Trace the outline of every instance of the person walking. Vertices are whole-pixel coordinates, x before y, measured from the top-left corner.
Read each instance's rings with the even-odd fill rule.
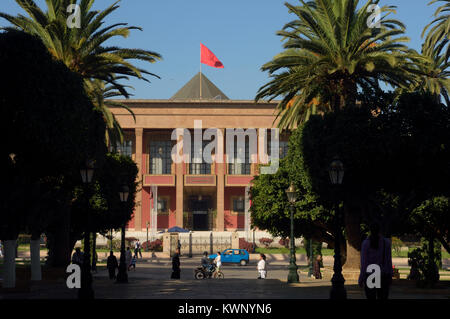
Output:
[[[180,266],[180,257],[179,259],[180,254],[180,250],[177,248],[174,255],[172,259],[172,270],[171,279],[180,279],[180,275],[181,271]]]
[[[383,237],[380,233],[380,228],[379,224],[375,223],[370,226],[370,234],[368,238],[363,241],[361,252],[361,268],[358,282],[360,287],[364,287],[367,299],[388,299],[390,286],[392,281],[392,266],[391,243],[389,239]],[[371,274],[367,269],[369,265],[378,265],[381,270],[380,287],[369,288],[367,284],[367,279]]]
[[[75,250],[75,252],[72,256],[72,263],[77,265],[81,267],[83,263],[84,255],[84,254],[78,246]]]
[[[116,279],[116,269],[118,269],[118,263],[117,259],[114,254],[113,251],[110,251],[110,255],[107,259],[107,267],[109,274],[109,278],[112,279]]]
[[[128,267],[128,270],[129,272],[132,267],[135,272],[136,267],[137,257],[135,256],[133,256],[130,263]]]
[[[135,257],[138,258],[140,254],[140,256],[141,260],[142,259],[141,244],[138,238],[135,244]]]
[[[125,259],[127,267],[128,268],[131,263],[132,257],[132,253],[129,246],[128,248],[127,246],[127,250],[125,255]]]
[[[221,258],[221,253],[219,250],[217,253],[216,259],[215,257],[214,262],[216,265],[215,275],[216,277],[217,273],[219,273],[221,265],[222,265]]]
[[[260,259],[257,265],[258,275],[258,279],[265,279],[267,274],[266,265],[266,257],[264,254],[260,254]]]
[[[314,261],[313,268],[313,274],[316,280],[317,279],[322,279],[322,275],[320,270],[321,266],[322,257],[319,253]]]

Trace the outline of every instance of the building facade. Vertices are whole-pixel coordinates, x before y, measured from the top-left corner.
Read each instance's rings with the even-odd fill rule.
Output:
[[[113,112],[125,133],[125,143],[116,146],[118,151],[133,158],[139,169],[138,179],[141,186],[136,198],[136,207],[133,218],[128,225],[128,230],[140,232],[149,229],[153,233],[176,226],[195,231],[242,231],[249,230],[250,224],[249,208],[251,204],[248,193],[253,177],[258,173],[258,167],[262,160],[260,153],[262,147],[266,150],[271,150],[271,130],[265,130],[276,126],[275,108],[278,103],[230,100],[205,77],[198,74],[169,100],[132,100],[122,101],[135,113],[136,121],[126,109],[114,108]],[[244,149],[234,140],[234,146],[230,147],[231,140],[236,137],[227,135],[227,129],[243,129],[247,132],[257,132],[252,137],[246,136]],[[209,150],[212,155],[212,161],[192,158],[199,146],[204,154]],[[279,157],[285,156],[287,152],[287,139],[280,136],[278,145]],[[191,157],[181,156],[181,160],[173,161],[172,151],[176,149],[179,155],[185,154],[188,147],[191,151]],[[231,155],[243,157],[243,161],[230,163]],[[202,136],[199,143],[194,142],[196,136]],[[211,137],[207,130],[218,133]],[[208,148],[208,144],[214,145],[214,149]],[[249,147],[253,144],[256,148]]]

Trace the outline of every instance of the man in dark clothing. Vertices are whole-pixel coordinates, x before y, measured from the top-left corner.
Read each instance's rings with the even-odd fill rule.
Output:
[[[112,279],[116,279],[116,269],[118,269],[118,263],[117,259],[114,254],[112,250],[110,253],[110,255],[107,259],[107,268],[109,272],[109,278]]]
[[[73,253],[72,259],[72,263],[77,265],[81,267],[83,263],[84,255],[84,254],[79,247],[77,247],[74,254]]]
[[[180,251],[179,249],[176,249],[176,251],[172,259],[172,272],[171,279],[180,279],[180,271],[181,273],[180,266],[180,261],[179,257]]]
[[[320,270],[322,258],[323,257],[319,254],[314,261],[314,268],[313,274],[315,278],[316,279],[322,279],[322,275]]]
[[[138,238],[135,244],[135,255],[136,259],[139,258],[139,254],[141,259],[142,259],[141,244],[139,240]]]

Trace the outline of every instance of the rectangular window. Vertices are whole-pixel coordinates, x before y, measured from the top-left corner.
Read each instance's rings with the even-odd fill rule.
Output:
[[[238,147],[236,143],[235,145],[234,156],[234,163],[229,163],[229,167],[228,174],[231,175],[251,175],[250,151],[249,152],[250,147],[249,143],[247,140],[245,144],[244,163],[238,163],[237,161],[238,157],[243,150],[238,150]]]
[[[168,200],[165,198],[160,198],[159,197],[157,206],[158,210],[158,213],[164,214],[162,213],[168,213]]]
[[[189,166],[189,170],[191,175],[207,175],[211,174],[211,164],[207,163],[204,163],[203,155],[203,151],[208,143],[211,143],[208,141],[203,141],[202,144],[202,150],[201,148],[202,154],[201,163],[194,163],[194,155],[195,153],[194,142],[191,143],[191,158]],[[200,150],[198,150],[198,156],[200,152]]]
[[[280,159],[282,159],[286,157],[288,153],[288,141],[280,141],[279,144],[280,154],[279,152]]]
[[[114,149],[113,145],[110,145],[110,152],[113,152],[118,153],[118,154],[127,156],[131,158],[132,156],[132,150],[133,144],[132,140],[125,140],[123,143],[117,142],[115,147]]]
[[[233,201],[233,210],[234,212],[243,213],[245,212],[245,203],[243,198],[234,198]]]
[[[279,159],[282,159],[286,157],[288,153],[288,141],[279,141]],[[269,138],[267,148],[267,153],[271,158],[271,141]]]
[[[163,174],[171,174],[172,157],[171,156],[172,145],[172,141],[150,141],[150,174],[154,174],[158,175]]]

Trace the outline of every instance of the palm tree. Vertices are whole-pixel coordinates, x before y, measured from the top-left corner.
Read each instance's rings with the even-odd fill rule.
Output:
[[[158,53],[140,49],[132,49],[106,45],[107,41],[117,36],[127,38],[131,30],[142,30],[141,28],[130,26],[126,23],[118,23],[104,27],[104,19],[119,8],[119,0],[102,11],[91,10],[94,0],[46,0],[47,12],[42,11],[36,4],[34,0],[16,0],[17,4],[27,13],[28,17],[21,15],[13,16],[0,12],[0,16],[8,21],[15,27],[40,38],[54,57],[64,63],[68,68],[82,76],[85,80],[85,87],[95,106],[103,112],[103,116],[108,128],[107,136],[123,138],[120,126],[108,108],[112,106],[126,106],[106,101],[106,98],[119,95],[129,99],[128,87],[119,82],[133,77],[149,81],[145,76],[158,76],[143,69],[134,66],[129,60],[138,60],[153,63],[162,58]],[[80,4],[80,28],[70,28],[67,24],[68,16],[67,9],[70,4]]]
[[[449,78],[450,74],[449,68],[450,62],[442,52],[449,40],[444,41],[432,50],[424,49],[422,53],[425,59],[418,63],[418,66],[420,73],[419,81],[412,91],[422,90],[431,93],[435,98],[437,102],[441,102],[441,95],[449,107],[450,105],[450,100],[449,96],[450,92],[450,82]]]
[[[441,6],[436,10],[435,15],[436,18],[429,24],[425,28],[422,34],[422,38],[428,30],[428,33],[425,42],[424,49],[427,51],[428,55],[442,42],[446,42],[442,49],[443,51],[446,46],[446,51],[444,55],[447,61],[450,56],[450,46],[448,45],[448,41],[450,38],[450,0],[434,0],[429,3],[429,5],[443,1],[441,2],[447,2]]]
[[[449,68],[450,47],[449,43],[450,27],[450,0],[435,0],[429,3],[430,5],[440,1],[448,2],[440,7],[435,12],[436,18],[428,25],[425,28],[422,34],[422,38],[428,32],[424,43],[422,47],[422,54],[428,59],[417,65],[422,72],[421,79],[416,89],[426,90],[435,96],[438,101],[442,95],[447,105],[450,105],[450,100],[449,95],[450,91]]]
[[[296,6],[286,3],[287,9],[296,15],[296,20],[285,25],[282,31],[276,33],[285,39],[284,47],[285,51],[276,56],[262,67],[262,71],[268,71],[271,79],[267,84],[260,88],[255,99],[267,98],[271,100],[281,96],[282,100],[278,106],[279,127],[284,129],[295,127],[308,118],[309,114],[316,112],[336,111],[345,107],[355,105],[358,89],[371,88],[378,88],[379,82],[382,81],[395,87],[410,87],[415,80],[417,71],[411,58],[413,52],[402,43],[410,40],[404,36],[405,27],[400,21],[388,19],[388,15],[393,12],[395,7],[385,6],[381,7],[380,28],[370,27],[371,13],[368,9],[371,4],[378,5],[379,0],[369,1],[358,10],[359,0],[318,0],[308,1],[300,0],[301,4]],[[321,102],[319,106],[311,102],[315,99]]]

